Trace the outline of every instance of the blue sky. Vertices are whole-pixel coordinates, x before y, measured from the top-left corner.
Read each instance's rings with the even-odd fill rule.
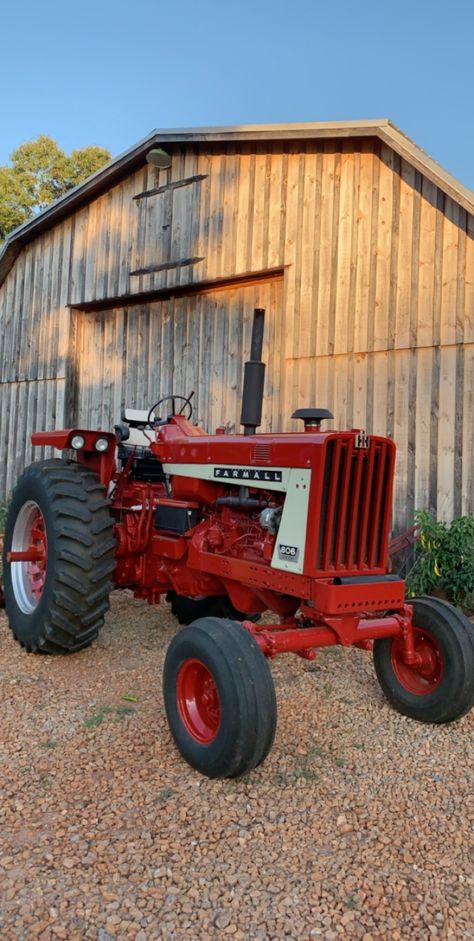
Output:
[[[80,0],[73,4],[65,0],[25,0],[17,5],[3,1],[0,20],[2,81],[0,135],[0,163],[5,163],[16,146],[43,133],[53,137],[66,151],[92,143],[108,147],[114,156],[130,147],[154,128],[356,119],[388,117],[464,184],[474,189],[474,115],[472,70],[474,23],[473,0],[453,0],[447,5],[435,0],[398,0],[397,4],[371,0],[286,0],[201,0],[173,3],[160,0]]]

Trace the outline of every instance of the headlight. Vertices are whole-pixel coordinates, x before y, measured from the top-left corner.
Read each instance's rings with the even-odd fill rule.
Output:
[[[94,444],[95,449],[99,452],[105,452],[108,448],[109,441],[105,438],[98,438],[95,442],[95,446]]]
[[[85,445],[85,438],[81,435],[74,435],[71,440],[71,447],[76,450],[82,449]]]

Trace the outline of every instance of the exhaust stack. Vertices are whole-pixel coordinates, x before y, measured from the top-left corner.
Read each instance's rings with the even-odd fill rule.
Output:
[[[256,433],[256,428],[260,426],[261,421],[265,372],[265,365],[261,360],[263,344],[265,309],[255,308],[252,329],[250,360],[245,363],[241,416],[240,422],[244,427],[244,435],[252,435]]]

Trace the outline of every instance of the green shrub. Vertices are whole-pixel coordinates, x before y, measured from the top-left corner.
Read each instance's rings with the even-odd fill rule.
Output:
[[[419,538],[415,548],[414,564],[407,578],[408,596],[431,594],[434,590],[444,592],[448,600],[458,606],[470,607],[474,600],[474,517],[458,517],[449,524],[436,520],[427,510],[416,511],[415,517],[419,530]]]
[[[6,504],[0,502],[0,533],[3,533],[4,531],[7,509]]]

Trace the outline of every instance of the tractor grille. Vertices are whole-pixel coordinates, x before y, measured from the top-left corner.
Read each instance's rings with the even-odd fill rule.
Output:
[[[332,438],[327,443],[321,506],[319,539],[317,558],[317,569],[322,572],[362,572],[385,569],[390,519],[394,455],[392,442],[371,438],[369,448],[356,448],[352,438]]]

